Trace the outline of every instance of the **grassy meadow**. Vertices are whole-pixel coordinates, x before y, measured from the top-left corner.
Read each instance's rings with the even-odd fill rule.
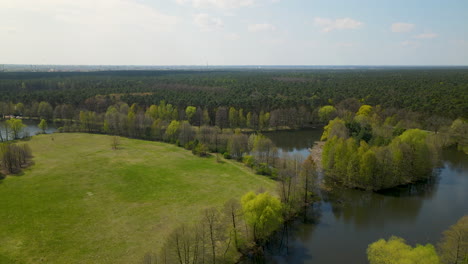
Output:
[[[120,139],[120,150],[111,150],[111,136],[84,134],[54,134],[35,136],[28,142],[33,152],[35,164],[17,176],[9,176],[0,181],[0,263],[138,263],[146,252],[156,252],[169,232],[181,222],[197,221],[203,209],[212,206],[220,206],[231,198],[240,198],[244,193],[261,188],[274,190],[274,182],[263,176],[256,175],[240,163],[229,161],[217,163],[215,158],[201,158],[194,156],[191,152],[169,144],[124,138]]]

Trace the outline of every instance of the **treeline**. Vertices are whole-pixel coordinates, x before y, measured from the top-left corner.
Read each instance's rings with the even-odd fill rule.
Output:
[[[45,101],[28,104],[19,103],[15,104],[0,101],[0,118],[17,117],[52,120],[67,122],[76,121],[92,123],[97,123],[107,121],[109,125],[113,125],[120,124],[128,127],[133,125],[131,120],[124,120],[119,115],[123,115],[127,118],[134,119],[140,122],[148,122],[156,120],[166,121],[177,120],[187,120],[192,125],[197,126],[206,125],[217,126],[222,129],[225,128],[249,128],[255,130],[261,130],[285,128],[298,128],[306,126],[314,122],[313,111],[305,107],[278,109],[268,112],[262,110],[258,112],[254,112],[246,111],[242,108],[228,107],[223,106],[212,109],[204,107],[188,106],[184,108],[180,108],[164,101],[146,107],[135,104],[129,105],[118,100],[108,100],[101,98],[94,98],[82,108],[76,108],[72,105],[68,104],[57,105],[54,109],[50,103]],[[114,127],[112,129],[126,129],[126,127]],[[123,120],[119,120],[115,120],[119,118]]]
[[[166,239],[163,247],[159,252],[146,254],[142,262],[146,264],[165,263],[204,264],[227,263],[235,263],[242,257],[263,256],[265,245],[272,239],[272,235],[279,230],[281,226],[300,214],[305,214],[307,207],[317,200],[316,190],[317,176],[316,166],[311,157],[303,161],[298,157],[281,159],[278,164],[278,172],[280,176],[278,181],[279,197],[273,196],[266,192],[250,192],[244,195],[239,201],[234,199],[230,200],[221,208],[209,208],[204,211],[200,219],[193,223],[185,223],[174,230]]]
[[[16,174],[20,172],[24,168],[31,164],[32,154],[30,147],[26,144],[2,143],[0,143],[0,175]]]
[[[386,108],[400,108],[410,111],[422,113],[428,116],[437,115],[454,119],[458,117],[468,118],[468,107],[465,102],[468,101],[468,69],[435,69],[329,70],[224,71],[129,71],[78,73],[0,73],[0,101],[29,104],[36,102],[47,101],[54,107],[67,103],[75,108],[97,111],[88,106],[97,95],[102,101],[119,99],[130,105],[137,104],[146,107],[164,100],[182,110],[191,105],[212,109],[222,106],[242,109],[246,112],[256,112],[305,107],[309,109],[328,104],[334,104],[348,98],[357,98],[367,104],[380,105]]]
[[[392,237],[387,240],[381,239],[369,245],[367,253],[370,264],[398,264],[402,263],[449,264],[461,264],[468,263],[468,216],[464,216],[459,221],[444,232],[441,240],[437,246],[437,248],[430,244],[424,245],[416,245],[414,248],[407,244],[404,239],[397,237]]]
[[[398,120],[395,115],[389,116],[380,108],[367,105],[362,105],[355,114],[347,110],[334,119],[325,127],[322,140],[327,140],[322,152],[322,164],[326,173],[325,180],[329,182],[336,182],[352,188],[375,190],[388,188],[428,178],[432,175],[432,169],[436,166],[438,158],[438,149],[455,143],[461,146],[466,139],[467,135],[462,136],[460,132],[468,127],[468,123],[460,119],[455,120],[451,126],[439,126],[435,133],[419,129],[407,129],[412,124],[402,124],[408,120]],[[320,112],[322,118],[328,118],[333,117],[331,107],[323,107]]]

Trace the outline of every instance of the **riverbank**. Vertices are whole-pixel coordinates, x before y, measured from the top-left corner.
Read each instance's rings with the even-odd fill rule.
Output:
[[[315,141],[313,146],[309,150],[315,163],[320,171],[322,170],[322,156],[323,148],[326,142],[324,141]]]

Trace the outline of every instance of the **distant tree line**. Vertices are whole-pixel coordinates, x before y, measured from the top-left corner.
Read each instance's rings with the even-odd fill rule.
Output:
[[[215,109],[223,106],[244,109],[244,114],[264,111],[269,112],[280,109],[313,109],[328,104],[334,104],[348,98],[356,98],[367,104],[422,113],[427,117],[435,115],[453,119],[459,117],[468,118],[468,70],[464,69],[442,69],[329,70],[224,71],[130,71],[67,73],[0,73],[0,101],[29,104],[36,102],[47,101],[54,108],[59,105],[70,105],[77,109],[84,109],[95,112],[103,112],[118,99],[130,105],[135,103],[145,108],[164,100],[182,110],[191,105],[209,109]]]

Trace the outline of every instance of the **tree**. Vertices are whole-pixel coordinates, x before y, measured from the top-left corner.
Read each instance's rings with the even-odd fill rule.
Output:
[[[439,264],[439,258],[436,253],[434,246],[430,244],[424,245],[417,245],[414,248],[406,244],[404,239],[394,236],[387,240],[381,239],[369,245],[367,251],[368,259],[371,264]]]
[[[318,178],[318,174],[317,167],[313,159],[312,154],[310,154],[303,163],[301,171],[299,175],[299,182],[302,194],[302,199],[304,210],[311,204],[311,198],[314,194],[313,190],[316,184]]]
[[[335,136],[346,139],[347,138],[349,134],[349,130],[346,126],[344,121],[338,118],[334,118],[336,119],[329,121],[328,125],[324,126],[324,131],[322,135],[321,140],[326,140],[334,137]]]
[[[216,112],[216,116],[215,121],[216,126],[217,126],[222,129],[228,127],[228,112],[226,107],[219,107]]]
[[[318,112],[319,117],[320,121],[325,123],[329,121],[334,118],[336,113],[336,109],[335,107],[330,105],[326,105],[326,106],[321,107]]]
[[[450,132],[452,136],[457,144],[458,148],[462,150],[466,153],[468,153],[468,123],[465,119],[457,118],[459,119],[454,120],[450,128]]]
[[[209,125],[211,121],[210,116],[207,109],[204,109],[203,112],[202,124],[205,125]]]
[[[187,106],[185,110],[185,114],[187,119],[190,123],[191,124],[195,123],[193,119],[195,114],[196,114],[197,108],[193,106]]]
[[[242,128],[246,126],[246,117],[244,115],[244,111],[241,107],[241,109],[239,109],[238,114],[239,112],[238,126]]]
[[[39,104],[37,112],[37,116],[38,116],[42,119],[51,119],[53,115],[53,109],[51,105],[47,102],[43,101],[39,103]]]
[[[13,118],[11,119],[6,121],[7,127],[9,127],[13,136],[13,139],[19,139],[21,134],[26,126],[27,125],[24,125],[21,119],[17,119]]]
[[[6,174],[11,174],[20,173],[21,169],[29,164],[32,157],[32,153],[30,147],[26,144],[18,145],[20,144],[4,143],[0,143],[0,172],[4,172]]]
[[[111,146],[113,150],[117,150],[120,144],[120,138],[117,136],[112,136],[111,139]]]
[[[225,203],[224,208],[225,215],[227,216],[228,220],[232,225],[232,229],[234,237],[234,241],[236,249],[239,249],[238,228],[239,221],[238,218],[241,214],[241,206],[238,200],[234,199],[232,199]]]
[[[278,198],[272,196],[267,192],[256,195],[254,192],[249,192],[242,197],[241,202],[243,212],[246,223],[247,223],[252,231],[254,242],[260,243],[266,240],[268,236],[278,228],[282,222],[282,205]]]
[[[248,148],[248,136],[244,134],[239,131],[235,131],[237,132],[229,138],[228,143],[228,150],[231,155],[234,159],[241,160],[242,158],[243,153],[247,152]]]
[[[192,127],[189,123],[188,121],[183,121],[180,123],[179,130],[180,132],[178,137],[179,141],[182,146],[186,146],[189,142],[193,141],[195,137],[195,133]]]
[[[229,123],[231,128],[235,128],[239,127],[239,117],[238,112],[234,107],[230,107],[229,112]]]
[[[453,225],[447,230],[443,232],[443,237],[441,241],[438,246],[439,252],[441,259],[442,263],[451,264],[457,264],[468,263],[468,215],[464,215],[455,225]]]
[[[45,119],[41,119],[40,124],[39,122],[38,128],[41,129],[43,134],[47,133],[46,132],[47,127],[48,129],[47,121]]]
[[[192,228],[186,224],[182,224],[171,233],[162,249],[162,254],[164,259],[164,263],[170,263],[191,264],[198,263],[199,258],[203,255],[205,244],[204,246],[203,236],[204,228]]]
[[[252,148],[253,155],[255,156],[256,161],[260,163],[264,163],[268,166],[272,165],[273,164],[278,153],[277,149],[273,142],[268,138],[263,135],[259,134],[257,135],[251,135],[252,139],[248,139],[251,141],[250,144]]]
[[[165,132],[165,139],[170,142],[175,142],[178,137],[180,130],[180,122],[175,120],[172,120]]]

